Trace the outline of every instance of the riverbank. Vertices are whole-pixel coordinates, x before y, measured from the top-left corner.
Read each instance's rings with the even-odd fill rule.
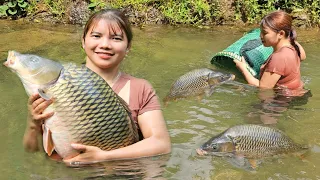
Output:
[[[131,23],[136,26],[142,26],[150,24],[158,24],[181,25],[200,27],[200,28],[221,25],[245,26],[254,24],[258,24],[262,17],[269,12],[277,9],[281,9],[291,14],[294,20],[293,22],[295,27],[319,27],[320,23],[320,2],[316,1],[308,2],[302,2],[298,1],[293,3],[287,3],[276,0],[270,0],[266,3],[253,0],[219,0],[215,1],[211,0],[183,0],[185,1],[171,0],[164,1],[156,0],[128,0],[124,1],[118,0],[114,1],[92,0],[24,0],[4,0],[0,5],[0,18],[5,19],[12,19],[14,20],[23,18],[25,20],[33,22],[46,22],[62,24],[78,24],[83,25],[92,13],[104,8],[118,8],[125,11]]]

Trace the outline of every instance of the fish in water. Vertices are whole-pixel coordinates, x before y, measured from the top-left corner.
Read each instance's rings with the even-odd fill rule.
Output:
[[[196,150],[199,155],[206,155],[225,156],[239,159],[243,158],[247,159],[250,164],[251,168],[256,168],[257,164],[256,160],[259,159],[270,156],[277,155],[292,153],[301,152],[308,149],[307,145],[296,144],[292,139],[287,136],[281,131],[277,129],[269,127],[257,125],[249,124],[247,125],[242,125],[234,126],[230,128],[218,135],[212,138],[201,146],[200,148]]]
[[[235,76],[232,74],[227,74],[209,69],[207,68],[202,68],[200,69],[196,69],[185,74],[178,78],[172,85],[170,91],[166,97],[164,98],[164,102],[166,103],[171,100],[174,100],[191,96],[198,96],[199,98],[203,96],[204,95],[208,96],[212,95],[215,86],[219,85],[225,82],[230,80],[234,80]]]
[[[125,103],[100,76],[83,65],[78,65],[71,63],[64,64],[31,54],[23,54],[13,51],[9,51],[7,61],[3,64],[8,67],[19,76],[29,96],[34,93],[39,93],[39,95],[45,99],[53,99],[53,102],[44,112],[54,111],[55,113],[52,117],[46,120],[43,125],[43,144],[46,152],[50,156],[54,150],[63,158],[70,158],[80,154],[69,145],[72,143],[80,143],[86,145],[95,146],[105,150],[112,150],[130,145],[138,141],[139,137],[137,128],[131,117],[130,111]]]

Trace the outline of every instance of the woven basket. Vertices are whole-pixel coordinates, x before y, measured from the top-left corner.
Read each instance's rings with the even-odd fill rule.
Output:
[[[258,28],[252,30],[247,33],[241,38],[232,44],[224,50],[215,54],[211,60],[211,63],[221,67],[230,69],[236,66],[232,59],[241,60],[241,56],[243,56],[247,63],[247,68],[253,76],[258,77],[259,75],[261,65],[266,61],[273,51],[273,47],[264,47],[261,41],[260,36],[260,29]]]

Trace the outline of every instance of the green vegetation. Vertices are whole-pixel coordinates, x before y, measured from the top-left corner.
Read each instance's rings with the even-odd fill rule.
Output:
[[[5,1],[1,4],[0,5],[0,17],[7,17],[9,16],[15,19],[19,17],[25,16],[26,14],[26,8],[28,5],[28,4],[27,0],[3,0]]]
[[[43,0],[44,3],[47,8],[48,6],[49,12],[50,12],[55,16],[53,17],[61,18],[65,15],[66,9],[66,5],[67,7],[68,2],[65,1],[67,0]]]
[[[197,25],[210,21],[210,20],[212,16],[211,14],[212,10],[216,8],[217,7],[211,6],[208,2],[201,0],[184,0],[179,2],[174,0],[170,0],[165,2],[166,3],[159,6],[159,7],[161,11],[164,15],[167,21],[171,24],[192,24]]]
[[[255,23],[261,19],[264,15],[274,10],[281,9],[291,14],[295,18],[304,18],[308,25],[313,25],[320,26],[320,0],[258,0],[260,1],[252,0],[234,0],[236,15],[236,19],[242,19],[244,22]]]
[[[233,24],[241,22],[249,24],[258,23],[265,14],[278,9],[284,10],[292,15],[296,19],[306,26],[320,26],[320,0],[233,0],[148,0],[79,0],[77,1],[67,0],[5,0],[0,5],[0,17],[4,18],[11,17],[16,18],[28,16],[32,16],[37,13],[45,11],[52,17],[62,21],[68,19],[68,12],[69,5],[73,2],[77,2],[81,1],[86,3],[87,9],[91,12],[97,11],[104,8],[118,8],[125,9],[130,16],[132,21],[136,24],[144,24],[152,22],[168,24],[174,25],[181,24],[196,26],[228,24]]]
[[[29,0],[29,5],[27,9],[28,13],[28,15],[32,16],[39,13],[45,13],[52,18],[59,20],[63,20],[64,19],[66,14],[65,12],[69,2],[68,0]]]

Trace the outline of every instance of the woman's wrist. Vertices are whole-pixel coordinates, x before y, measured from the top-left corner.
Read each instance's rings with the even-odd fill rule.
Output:
[[[27,122],[28,120],[27,125],[28,123],[27,128],[31,130],[39,131],[41,130],[42,122],[43,121],[38,120],[40,121],[35,120],[30,116],[29,115]]]
[[[40,131],[41,127],[42,126],[34,123],[30,123],[29,125],[29,129],[33,130]]]

